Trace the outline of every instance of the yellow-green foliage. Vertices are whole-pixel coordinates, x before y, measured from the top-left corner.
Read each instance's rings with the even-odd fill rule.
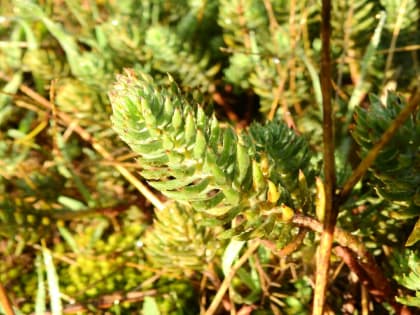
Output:
[[[170,198],[190,204],[195,210],[203,212],[221,224],[229,223],[238,215],[245,219],[241,222],[233,223],[233,234],[246,238],[260,236],[268,237],[272,231],[276,234],[276,222],[288,221],[283,212],[286,206],[298,209],[302,208],[301,202],[305,197],[299,194],[298,183],[298,170],[310,175],[310,156],[307,144],[283,123],[275,122],[263,126],[258,124],[252,125],[247,131],[237,132],[230,126],[221,124],[215,116],[207,117],[202,108],[189,103],[181,94],[174,82],[165,89],[157,89],[151,78],[141,73],[137,75],[132,71],[126,71],[125,75],[121,75],[110,93],[110,98],[114,112],[112,119],[115,129],[123,140],[139,155],[138,160],[142,168],[141,173],[151,186],[157,189]]]

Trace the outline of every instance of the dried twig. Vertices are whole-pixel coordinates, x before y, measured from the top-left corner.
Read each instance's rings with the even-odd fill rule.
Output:
[[[294,239],[289,243],[287,245],[280,249],[277,248],[275,243],[272,242],[268,240],[261,240],[261,244],[265,246],[278,256],[280,257],[284,257],[289,255],[294,252],[299,248],[303,241],[306,235],[307,231],[306,229],[300,229],[298,233]]]
[[[409,310],[395,301],[396,292],[393,291],[390,283],[384,274],[382,270],[377,264],[375,260],[360,240],[346,231],[336,227],[335,226],[333,236],[334,240],[343,247],[345,247],[352,251],[354,256],[357,257],[358,265],[372,284],[371,292],[375,291],[377,296],[381,296],[383,300],[392,305],[397,314],[402,314],[407,315],[411,314]],[[308,228],[318,233],[322,233],[324,229],[323,225],[319,222],[311,217],[296,213],[292,220],[292,222],[302,227]]]
[[[211,304],[207,310],[204,315],[213,315],[216,311],[230,285],[231,282],[237,271],[248,259],[258,248],[260,245],[260,241],[256,241],[252,243],[248,249],[232,267],[219,288],[217,293],[213,299]]]
[[[142,195],[152,203],[156,209],[161,210],[165,207],[163,204],[152,192],[147,186],[143,184],[140,180],[124,167],[118,163],[113,166],[135,187],[139,190]],[[99,143],[84,129],[78,125],[74,125],[73,130],[84,140],[91,143],[92,147],[107,160],[113,160],[112,155]],[[19,88],[22,92],[37,102],[41,106],[49,110],[55,109],[52,103],[29,87],[23,84],[21,84]],[[67,125],[72,125],[73,120],[70,116],[65,113],[61,112],[57,112],[57,117]]]
[[[2,307],[5,314],[6,315],[15,315],[11,302],[7,294],[6,295],[6,290],[2,284],[0,282],[0,304]]]
[[[95,308],[104,310],[110,308],[114,305],[124,302],[136,302],[144,300],[145,297],[150,296],[156,296],[158,292],[155,288],[147,291],[133,291],[125,293],[115,293],[107,295],[104,295],[94,300],[92,300],[84,304],[72,304],[64,307],[63,312],[65,314],[78,314],[89,310],[88,305],[95,307]],[[46,311],[45,315],[51,315],[52,313]]]
[[[402,0],[398,9],[398,14],[396,19],[389,50],[389,53],[386,60],[385,71],[386,75],[391,67],[398,37],[401,29],[402,24],[404,20],[404,14],[406,13],[406,9],[408,1],[406,0]]]

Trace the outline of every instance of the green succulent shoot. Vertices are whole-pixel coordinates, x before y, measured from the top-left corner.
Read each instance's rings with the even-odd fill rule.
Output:
[[[204,214],[203,224],[225,224],[229,229],[221,235],[225,237],[238,236],[243,239],[257,237],[272,237],[282,234],[281,229],[292,218],[294,211],[310,211],[307,201],[308,186],[313,184],[313,172],[310,167],[310,153],[306,141],[297,135],[283,123],[276,121],[262,125],[254,123],[246,130],[237,131],[232,126],[221,122],[213,115],[208,117],[200,106],[194,104],[184,97],[170,76],[170,85],[158,89],[150,77],[142,73],[136,73],[132,70],[126,70],[124,74],[117,77],[117,81],[109,94],[113,110],[112,120],[114,128],[123,141],[138,155],[138,162],[141,167],[141,176],[153,187],[175,201],[189,205],[195,210]]]
[[[371,170],[376,181],[374,186],[378,194],[401,205],[402,208],[413,215],[419,215],[420,205],[420,178],[419,174],[420,168],[420,126],[418,122],[420,118],[420,111],[413,115],[399,128],[397,133],[386,147],[380,153],[371,169]],[[396,118],[400,111],[404,108],[405,104],[396,94],[390,93],[387,98],[386,104],[382,104],[381,100],[377,97],[373,95],[370,96],[371,104],[367,110],[359,106],[356,111],[356,124],[354,129],[353,136],[356,141],[360,146],[361,156],[364,157]]]

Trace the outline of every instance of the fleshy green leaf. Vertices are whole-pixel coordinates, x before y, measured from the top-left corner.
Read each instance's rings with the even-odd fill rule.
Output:
[[[193,106],[181,93],[171,77],[169,86],[158,88],[154,85],[153,80],[142,73],[138,74],[129,69],[124,74],[117,77],[117,81],[109,95],[114,113],[112,117],[114,128],[124,141],[138,154],[142,169],[140,173],[148,180],[150,185],[159,190],[168,197],[191,205],[194,209],[219,220],[220,224],[225,224],[228,217],[234,219],[240,212],[248,221],[246,231],[238,232],[243,236],[258,237],[275,230],[273,226],[274,219],[267,209],[268,203],[273,206],[284,204],[293,209],[300,206],[300,197],[299,172],[303,173],[309,188],[313,181],[313,176],[309,163],[308,145],[283,123],[276,121],[264,125],[254,124],[248,129],[238,133],[229,125],[221,124],[215,116],[208,117],[200,106]],[[263,228],[258,228],[259,220],[265,221]],[[253,233],[256,228],[260,232]]]

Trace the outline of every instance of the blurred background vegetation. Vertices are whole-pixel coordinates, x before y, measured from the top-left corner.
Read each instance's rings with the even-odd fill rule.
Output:
[[[245,250],[245,245],[215,238],[216,229],[202,228],[190,213],[191,209],[170,205],[155,213],[154,208],[166,199],[145,186],[138,177],[134,154],[119,139],[111,127],[111,108],[107,94],[117,74],[125,68],[132,68],[149,74],[159,83],[166,84],[170,72],[184,93],[239,129],[253,121],[282,120],[306,138],[315,154],[312,164],[320,168],[322,139],[321,93],[318,75],[320,66],[320,2],[313,0],[141,0],[0,0],[0,258],[0,281],[18,314],[72,313],[111,314],[198,314],[207,308],[218,289],[226,271]],[[385,101],[388,90],[397,90],[400,96],[408,99],[419,88],[420,8],[418,0],[333,0],[332,21],[332,43],[334,103],[336,116],[337,175],[339,184],[344,181],[358,162],[357,145],[349,136],[356,108],[367,107],[369,92]],[[380,194],[369,185],[359,184],[340,215],[338,224],[361,238],[379,260],[390,277],[403,284],[398,288],[408,295],[417,290],[418,298],[402,298],[407,304],[420,306],[420,278],[418,244],[408,251],[403,247],[419,214],[420,190],[413,189],[411,204],[387,194],[386,186]],[[315,234],[308,233],[298,251],[288,256],[277,255],[269,245],[259,247],[238,270],[232,281],[228,299],[223,300],[219,313],[256,314],[307,314],[310,310],[314,268]],[[335,256],[328,308],[332,313],[361,314],[366,296],[354,276]],[[390,307],[370,300],[368,308],[378,314],[390,314]],[[417,184],[419,175],[418,148],[414,147]],[[289,239],[285,237],[275,244],[280,249]],[[419,134],[418,121],[411,128],[415,136]],[[406,173],[413,164],[400,164]]]

